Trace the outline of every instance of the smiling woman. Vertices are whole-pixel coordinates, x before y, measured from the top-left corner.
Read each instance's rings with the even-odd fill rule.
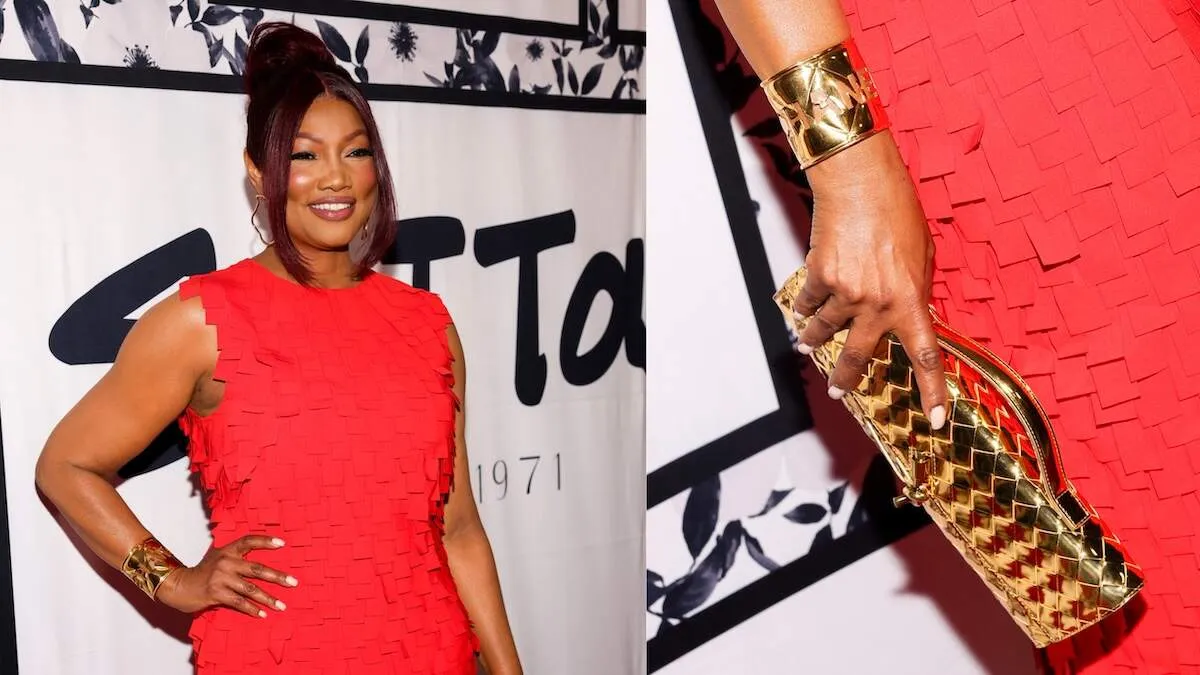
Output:
[[[412,672],[463,675],[475,673],[477,651],[492,674],[521,673],[491,549],[472,496],[465,442],[465,370],[461,344],[448,312],[438,296],[372,271],[394,239],[395,199],[376,124],[366,100],[316,36],[292,25],[267,23],[255,30],[247,54],[246,86],[250,96],[244,162],[259,205],[265,203],[270,242],[261,255],[191,279],[136,322],[111,369],[57,425],[38,460],[37,483],[94,552],[157,602],[194,615],[191,634],[199,673]],[[213,546],[194,567],[182,564],[143,526],[108,480],[175,419],[189,437],[189,459],[203,486],[212,521]]]

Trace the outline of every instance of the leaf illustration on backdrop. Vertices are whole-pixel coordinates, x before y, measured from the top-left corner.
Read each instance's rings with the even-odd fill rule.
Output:
[[[743,539],[744,531],[739,521],[733,520],[727,524],[710,553],[691,573],[671,584],[666,591],[662,612],[663,616],[677,619],[683,617],[703,604],[712,594],[718,583],[728,572],[732,566]]]
[[[204,12],[200,20],[204,24],[215,27],[226,24],[238,16],[236,11],[222,5],[210,5]]]
[[[759,517],[766,514],[778,505],[788,495],[792,492],[791,488],[784,490],[773,490],[768,497],[766,502],[761,510],[757,513],[750,517],[752,518]]]
[[[587,27],[593,32],[598,32],[600,25],[600,15],[596,3],[592,2],[588,2],[588,14]]]
[[[199,0],[187,0],[187,7],[191,23],[197,21],[199,17],[199,8],[200,10]]]
[[[237,64],[239,73],[244,71],[248,50],[248,44],[242,37],[240,34],[235,34],[235,49],[234,56]]]
[[[831,512],[834,514],[838,513],[843,502],[848,483],[843,483],[842,485],[834,489],[829,492],[829,504]]]
[[[664,595],[666,590],[662,576],[652,570],[646,569],[646,604],[647,608],[654,604],[658,599]]]
[[[615,99],[619,99],[621,95],[624,91],[627,85],[628,81],[624,79],[618,80],[618,82],[612,94],[611,98]]]
[[[827,524],[820,529],[814,538],[807,554],[811,554],[820,550],[831,544],[833,540],[831,524]]]
[[[581,86],[581,93],[585,95],[589,94],[596,86],[599,82],[604,65],[602,62],[590,68],[584,77]]]
[[[247,35],[251,35],[258,24],[264,17],[264,13],[262,9],[256,8],[249,8],[243,10],[241,14]]]
[[[787,520],[801,524],[813,524],[819,522],[825,517],[828,512],[826,508],[819,504],[809,503],[799,505],[784,515]]]
[[[357,40],[355,50],[355,60],[359,65],[363,64],[368,53],[370,43],[369,36],[369,25],[365,25]]]
[[[683,536],[693,560],[697,558],[711,537],[715,529],[719,512],[721,484],[719,476],[715,475],[709,479],[698,484],[691,489],[684,509],[682,527]]]
[[[508,91],[511,93],[520,93],[520,76],[518,67],[514,64],[508,77]]]
[[[13,0],[13,8],[19,24],[36,61],[80,64],[80,60],[74,49],[62,39],[49,9],[43,0]]]
[[[321,37],[331,52],[339,59],[345,62],[352,62],[350,49],[346,41],[334,27],[327,23],[320,20],[315,20]]]
[[[171,19],[172,26],[175,26],[178,18],[183,10],[182,2],[181,4],[169,6],[169,11]]]
[[[620,50],[620,62],[624,71],[628,72],[637,70],[640,66],[645,52],[641,46],[635,46],[629,49],[623,46]]]
[[[4,33],[5,25],[4,12],[6,0],[0,0],[0,41],[2,41]]]
[[[774,571],[779,569],[780,565],[766,555],[759,541],[747,532],[744,532],[743,536],[746,544],[746,548],[748,553],[753,560],[765,569],[769,571]]]
[[[488,31],[475,49],[475,60],[480,63],[489,58],[493,53],[498,45],[501,33],[494,31]]]
[[[215,67],[225,51],[223,43],[223,38],[216,38],[211,32],[206,24],[199,22],[193,22],[191,25],[192,30],[201,34],[204,38],[206,42],[209,57],[210,67]]]
[[[95,18],[95,14],[93,10],[86,6],[81,4],[79,8],[84,18],[85,28],[90,27],[91,20]]]
[[[556,74],[556,81],[558,89],[561,94],[564,90],[564,79],[563,58],[553,58],[552,64]],[[558,47],[551,42],[557,52]]]
[[[579,94],[579,81],[575,70],[573,64],[568,62],[568,81],[573,94]]]
[[[361,83],[365,84],[369,83],[369,76],[368,72],[365,67],[358,65],[354,67],[355,75]]]

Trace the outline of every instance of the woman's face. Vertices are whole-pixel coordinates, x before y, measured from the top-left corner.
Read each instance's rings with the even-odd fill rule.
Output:
[[[378,186],[372,148],[363,122],[354,107],[342,100],[322,95],[315,100],[305,115],[293,144],[287,194],[287,229],[295,245],[302,250],[330,251],[345,250],[352,238],[367,222],[377,203]]]

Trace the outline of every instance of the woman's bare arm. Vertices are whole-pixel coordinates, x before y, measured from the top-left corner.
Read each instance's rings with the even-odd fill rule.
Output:
[[[447,330],[450,349],[453,359],[454,391],[461,404],[456,420],[456,451],[453,488],[445,511],[445,545],[452,575],[479,640],[485,667],[490,675],[519,675],[522,670],[506,611],[491,546],[478,512],[469,477],[469,462],[465,438],[466,418],[466,368],[461,341],[452,323]]]
[[[212,367],[216,352],[216,339],[210,327],[206,326],[199,300],[180,301],[174,294],[150,310],[135,324],[122,345],[114,365],[59,422],[48,439],[36,465],[36,485],[59,510],[91,550],[110,565],[118,569],[130,548],[150,535],[113,486],[116,471],[142,450],[187,407],[202,376]]]
[[[829,395],[838,398],[858,385],[876,345],[887,331],[895,331],[912,360],[924,409],[936,429],[944,425],[948,397],[942,360],[928,311],[933,269],[933,242],[912,182],[890,131],[871,136],[806,170],[815,201],[808,259],[808,282],[796,302],[796,312],[815,317],[801,337],[801,351],[811,351],[849,324],[850,331],[845,348],[830,379]],[[850,29],[839,0],[717,0],[717,5],[730,32],[761,80],[849,38]]]

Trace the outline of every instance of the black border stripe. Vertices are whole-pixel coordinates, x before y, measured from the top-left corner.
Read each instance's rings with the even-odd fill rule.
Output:
[[[252,3],[239,6],[306,14],[385,21],[401,22],[476,30],[493,31],[569,40],[580,40],[586,37],[586,16],[587,0],[579,0],[578,18],[574,24],[437,9],[433,8],[386,4],[359,0],[257,0]]]
[[[897,510],[886,527],[867,526],[839,537],[826,547],[805,555],[746,586],[707,608],[687,618],[678,625],[665,628],[647,642],[647,672],[654,672],[782,601],[871,554],[902,539],[925,526],[928,522],[919,509]]]
[[[0,424],[0,673],[18,675],[17,645],[14,590],[12,570],[11,543],[11,536],[7,506],[7,498],[2,424]]]
[[[232,75],[149,69],[133,69],[115,66],[69,64],[8,59],[0,59],[0,80],[40,82],[239,94],[243,92],[242,78]],[[596,113],[645,115],[646,100],[619,99],[525,94],[462,90],[429,86],[368,84],[362,88],[370,100],[393,101],[488,107],[495,107]]]
[[[706,479],[812,427],[812,414],[805,409],[799,417],[780,410],[773,411],[662,466],[648,474],[646,503],[648,510],[687,490]]]

